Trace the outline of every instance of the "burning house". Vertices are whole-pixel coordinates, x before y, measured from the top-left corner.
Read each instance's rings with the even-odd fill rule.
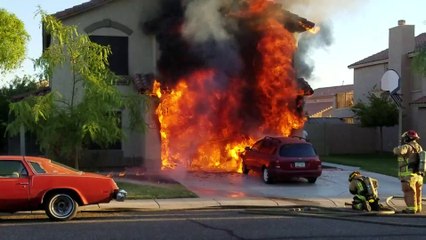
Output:
[[[149,1],[123,0],[94,0],[55,14],[63,23],[76,25],[88,34],[106,40],[110,37],[122,39],[110,44],[125,44],[113,47],[112,58],[117,57],[113,49],[129,49],[123,53],[127,58],[123,79],[134,79],[119,86],[124,92],[133,89],[146,93],[152,81],[152,92],[158,99],[155,109],[155,117],[151,123],[152,129],[143,137],[129,133],[130,138],[122,142],[120,152],[123,164],[143,162],[148,166],[161,158],[161,169],[182,166],[190,170],[237,172],[241,170],[239,154],[245,147],[264,135],[290,136],[294,131],[302,129],[306,120],[303,111],[303,96],[312,94],[311,86],[295,71],[294,56],[297,51],[297,40],[295,35],[315,28],[315,24],[284,9],[280,3],[269,0],[219,0],[209,1],[173,0]],[[65,89],[65,85],[51,84],[52,88]],[[126,117],[126,109],[121,116]]]

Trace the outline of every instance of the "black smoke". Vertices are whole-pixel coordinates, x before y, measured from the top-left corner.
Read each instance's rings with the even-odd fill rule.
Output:
[[[161,0],[161,12],[154,18],[144,23],[144,29],[145,33],[156,36],[160,51],[160,58],[157,64],[159,74],[158,78],[162,82],[162,86],[173,89],[180,79],[187,76],[196,70],[214,68],[216,72],[214,85],[210,86],[212,91],[228,88],[232,79],[238,79],[245,81],[241,88],[239,93],[241,97],[239,107],[231,118],[239,120],[243,118],[244,126],[238,130],[250,132],[266,121],[260,113],[262,107],[268,106],[269,102],[265,102],[265,97],[256,89],[257,81],[256,77],[262,66],[261,53],[256,49],[263,33],[255,28],[259,23],[272,16],[291,32],[302,32],[311,27],[315,24],[307,20],[283,9],[281,4],[271,2],[267,10],[258,14],[247,16],[239,14],[246,12],[248,5],[246,0]],[[207,111],[206,103],[199,102],[196,108],[200,111]],[[216,103],[218,106],[228,104],[224,99]],[[221,117],[221,113],[216,113],[212,117]],[[297,100],[291,103],[296,105]],[[291,80],[296,82],[296,78]]]
[[[247,6],[247,1],[241,0],[161,0],[161,12],[155,18],[144,23],[144,31],[148,34],[152,34],[156,36],[161,54],[157,64],[161,79],[166,81],[171,88],[181,78],[197,69],[208,68],[220,69],[224,78],[218,79],[222,87],[226,87],[226,79],[238,75],[247,81],[249,85],[254,81],[253,77],[259,65],[259,54],[256,47],[261,36],[253,27],[257,21],[262,21],[265,16],[260,15],[243,18],[236,17],[232,14],[244,11]],[[283,9],[281,4],[272,4],[263,14],[274,15],[290,32],[301,32],[315,25],[305,19]],[[184,29],[189,29],[185,33]]]
[[[297,77],[302,77],[306,79],[310,79],[314,70],[314,63],[310,55],[313,49],[314,50],[322,48],[326,48],[332,44],[333,40],[331,26],[329,23],[323,23],[319,25],[320,31],[315,34],[305,34],[301,36],[298,42],[298,49],[296,53],[294,58],[295,64],[295,68],[297,72]]]

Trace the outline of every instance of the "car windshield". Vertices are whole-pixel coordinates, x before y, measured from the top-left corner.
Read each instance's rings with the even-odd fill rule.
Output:
[[[282,157],[312,157],[316,156],[316,153],[312,146],[313,145],[302,143],[299,143],[295,144],[286,144],[281,146],[280,148],[279,155]]]

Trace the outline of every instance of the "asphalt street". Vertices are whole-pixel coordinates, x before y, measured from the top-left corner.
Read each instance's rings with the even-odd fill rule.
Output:
[[[333,210],[324,214],[324,209],[301,209],[290,207],[284,208],[246,208],[158,211],[104,212],[81,212],[76,219],[68,222],[50,222],[43,214],[34,214],[29,220],[27,215],[14,215],[13,219],[0,219],[0,239],[9,240],[41,240],[58,240],[93,239],[111,240],[124,239],[128,240],[153,239],[169,239],[173,240],[192,239],[285,239],[413,239],[424,239],[426,224],[426,218],[397,215],[390,216],[386,215],[380,216],[375,215],[363,216],[358,212],[341,213]]]

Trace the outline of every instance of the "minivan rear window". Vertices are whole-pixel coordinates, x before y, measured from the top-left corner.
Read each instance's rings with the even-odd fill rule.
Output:
[[[279,155],[282,157],[312,157],[316,156],[316,153],[312,145],[303,143],[298,143],[296,144],[286,144],[281,146],[280,148]]]

